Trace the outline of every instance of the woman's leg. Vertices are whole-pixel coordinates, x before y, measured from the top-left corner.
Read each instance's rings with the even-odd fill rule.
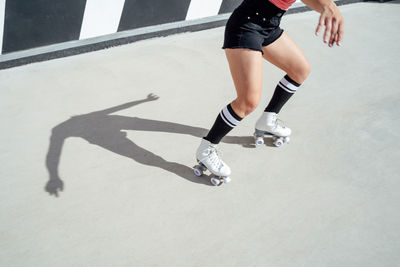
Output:
[[[284,32],[276,41],[269,45],[262,47],[264,53],[263,57],[268,61],[276,66],[286,72],[287,75],[281,80],[275,90],[274,95],[271,100],[265,111],[278,113],[283,106],[308,76],[310,72],[310,65],[300,49],[289,36],[289,35]]]
[[[260,51],[256,51],[244,48],[227,49],[225,51],[234,84],[237,94],[237,98],[231,103],[224,108],[218,116],[214,124],[206,137],[204,138],[214,144],[218,144],[223,137],[239,123],[241,119],[245,117],[255,109],[260,101],[262,88],[262,54]]]
[[[264,51],[263,57],[268,61],[276,66],[286,72],[286,75],[280,80],[268,105],[261,116],[256,123],[256,133],[260,133],[265,132],[284,137],[291,135],[291,128],[281,126],[277,122],[277,115],[288,100],[297,90],[303,81],[306,79],[310,72],[310,65],[302,52],[288,35],[284,31],[283,34],[275,41],[269,45],[262,47],[263,53]]]
[[[260,51],[256,51],[244,48],[227,49],[225,51],[231,73],[237,94],[237,98],[223,109],[217,117],[215,122],[205,139],[214,144],[218,144],[223,137],[239,123],[241,119],[245,117],[255,109],[260,101],[262,88],[262,54]]]
[[[240,120],[253,111],[257,106],[261,97],[262,83],[262,52],[243,48],[238,48],[232,49],[226,48],[225,51],[231,73],[238,97],[231,103],[224,107],[215,121],[207,136],[203,138],[201,143],[196,153],[197,160],[207,167],[212,172],[217,175],[224,176],[229,176],[231,172],[230,168],[221,160],[216,152],[216,146],[224,136],[238,124]]]
[[[248,49],[225,49],[226,56],[229,64],[230,70],[237,94],[237,98],[232,103],[232,107],[237,114],[242,118],[243,118],[252,112],[258,105],[261,97],[262,89],[262,54],[261,52]]]
[[[286,72],[291,79],[300,84],[306,79],[310,72],[310,65],[308,61],[301,50],[285,31],[281,36],[274,42],[267,46],[261,47],[264,53],[263,57],[268,61],[276,66]]]

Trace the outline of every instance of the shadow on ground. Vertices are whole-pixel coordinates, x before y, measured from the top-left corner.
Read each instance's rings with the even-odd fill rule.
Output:
[[[132,141],[123,130],[162,132],[190,135],[200,139],[208,133],[207,129],[163,121],[116,115],[109,115],[109,114],[144,103],[157,100],[157,96],[150,94],[144,99],[127,103],[106,109],[72,117],[54,127],[50,139],[50,143],[46,159],[46,164],[50,177],[45,187],[45,191],[52,195],[58,196],[59,191],[63,190],[64,184],[58,173],[58,169],[62,148],[65,141],[68,137],[79,137],[84,139],[90,143],[96,145],[120,155],[130,158],[144,165],[156,167],[173,173],[189,181],[206,185],[210,185],[207,179],[200,179],[194,175],[192,168],[176,162],[169,161],[139,146]],[[250,148],[254,148],[254,139],[250,136],[227,136],[221,141],[225,143],[238,144]]]

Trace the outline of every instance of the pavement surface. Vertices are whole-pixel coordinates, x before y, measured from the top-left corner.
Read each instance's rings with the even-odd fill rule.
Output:
[[[203,31],[147,40],[119,47],[0,71],[1,132],[0,163],[0,266],[253,266],[387,266],[400,266],[400,145],[400,97],[398,68],[400,64],[400,1],[382,3],[358,3],[340,7],[346,22],[343,47],[329,48],[313,35],[318,19],[318,13],[310,12],[285,16],[281,25],[305,53],[312,66],[311,75],[281,112],[281,118],[293,131],[291,143],[280,148],[274,148],[269,140],[265,146],[255,148],[252,139],[254,124],[272,95],[275,86],[284,73],[265,61],[262,105],[229,134],[220,145],[224,159],[233,169],[232,183],[218,187],[212,186],[207,177],[198,178],[193,175],[196,149],[222,107],[236,97],[222,45],[224,27]]]

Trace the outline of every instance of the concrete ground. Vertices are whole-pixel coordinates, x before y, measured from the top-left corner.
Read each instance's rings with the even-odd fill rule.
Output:
[[[340,6],[346,22],[343,48],[329,48],[313,35],[318,18],[318,13],[308,12],[284,17],[282,25],[304,52],[313,67],[311,75],[281,113],[281,117],[294,131],[291,143],[280,148],[266,146],[255,148],[251,138],[255,121],[261,113],[283,73],[265,61],[262,105],[231,132],[220,146],[225,160],[233,170],[232,183],[218,187],[211,186],[206,177],[198,178],[193,175],[194,153],[203,135],[207,132],[221,108],[236,96],[222,45],[224,27],[204,31],[148,40],[121,47],[0,71],[1,133],[0,164],[0,266],[7,266],[266,266],[378,266],[400,266],[400,146],[399,69],[400,61],[400,6],[398,2],[362,3]]]

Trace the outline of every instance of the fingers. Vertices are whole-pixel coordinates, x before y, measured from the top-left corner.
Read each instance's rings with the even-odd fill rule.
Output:
[[[331,19],[327,19],[325,25],[325,30],[323,39],[324,43],[328,43],[328,40],[330,40],[331,33],[332,27],[332,23]]]
[[[334,5],[324,8],[320,16],[319,22],[317,26],[315,34],[318,35],[322,28],[325,26],[325,29],[323,37],[323,42],[327,44],[331,48],[335,43],[340,46],[342,41],[344,32],[343,27],[343,19],[336,5],[332,4]]]
[[[333,19],[332,28],[330,34],[329,46],[332,47],[334,43],[336,36],[337,36],[338,26],[339,23],[338,22],[334,17]]]
[[[323,39],[324,43],[326,43],[331,47],[336,43],[339,47],[341,44],[341,42],[343,38],[343,32],[344,34],[343,26],[343,22],[341,21],[339,22],[335,19],[331,19],[327,18],[325,22],[325,29]],[[318,34],[320,29],[322,28],[323,24],[319,23],[317,27],[316,34],[317,36]]]
[[[343,20],[339,21],[338,22],[335,18],[332,25],[331,36],[329,43],[329,46],[332,47],[335,43],[339,46],[341,46],[341,42],[343,38],[343,32],[344,34],[343,27]]]
[[[336,34],[334,39],[333,42],[334,43],[336,43],[339,47],[340,45],[338,41],[339,36],[340,35]]]
[[[344,29],[344,25],[343,18],[339,23],[338,27],[337,40],[337,42],[336,40],[337,45],[341,46],[341,43],[343,39]]]
[[[323,14],[322,13],[319,19],[319,22],[316,29],[315,35],[317,35],[318,36],[320,32],[320,31],[325,24],[325,15]]]
[[[147,98],[151,100],[155,100],[159,98],[158,96],[152,93],[148,94]]]

